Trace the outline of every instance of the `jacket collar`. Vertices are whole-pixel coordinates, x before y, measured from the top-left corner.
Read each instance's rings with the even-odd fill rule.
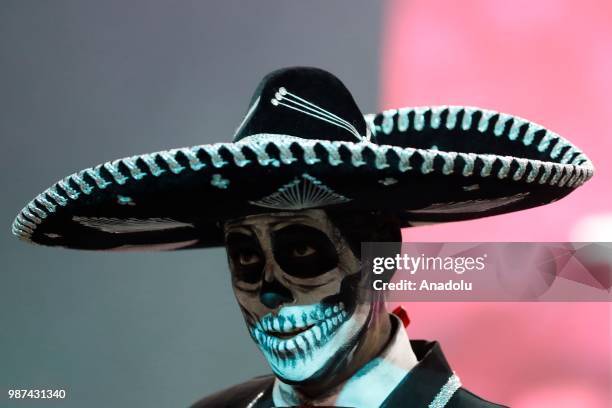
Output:
[[[419,362],[406,376],[383,403],[383,407],[403,406],[408,408],[413,407],[444,407],[455,391],[461,387],[461,382],[451,369],[442,351],[438,342],[429,342],[421,340],[415,340],[410,342]]]

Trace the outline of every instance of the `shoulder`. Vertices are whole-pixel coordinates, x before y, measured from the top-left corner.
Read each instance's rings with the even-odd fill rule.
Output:
[[[490,402],[487,401],[477,396],[471,392],[464,388],[460,388],[454,393],[452,397],[449,401],[447,407],[450,408],[505,408],[505,406]]]
[[[230,387],[203,398],[192,405],[191,408],[221,408],[228,407],[245,406],[249,403],[262,392],[265,392],[270,390],[274,380],[274,376],[270,375],[266,375],[253,378],[246,382],[239,384]]]

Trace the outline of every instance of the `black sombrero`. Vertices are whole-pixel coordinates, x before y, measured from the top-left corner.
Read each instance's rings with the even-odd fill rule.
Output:
[[[349,210],[381,210],[397,212],[407,226],[419,222],[441,222],[470,219],[520,210],[552,202],[568,194],[593,176],[593,164],[579,149],[558,135],[524,119],[492,111],[466,107],[446,106],[396,109],[363,116],[344,84],[329,73],[315,68],[289,68],[273,72],[265,77],[255,92],[245,117],[235,133],[233,142],[211,144],[170,150],[119,159],[77,172],[61,180],[32,200],[15,219],[12,230],[21,239],[45,245],[87,249],[174,249],[223,245],[218,221],[255,213],[330,207]]]

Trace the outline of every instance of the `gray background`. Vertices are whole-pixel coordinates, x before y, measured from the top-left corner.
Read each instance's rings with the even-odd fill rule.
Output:
[[[222,249],[166,253],[97,253],[33,247],[10,236],[10,224],[20,208],[48,185],[75,171],[110,159],[169,148],[229,140],[245,112],[255,85],[270,70],[289,65],[313,65],[331,70],[345,82],[364,111],[376,110],[382,4],[368,0],[298,1],[49,1],[1,0],[0,7],[0,132],[2,153],[0,217],[0,269],[0,406],[133,407],[182,407],[217,389],[269,371],[267,366],[248,337],[230,288],[225,256]],[[69,397],[63,402],[42,401],[9,403],[5,391],[10,388],[66,388]]]

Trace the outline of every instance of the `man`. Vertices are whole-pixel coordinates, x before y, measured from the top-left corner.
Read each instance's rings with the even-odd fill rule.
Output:
[[[340,231],[337,225],[323,210],[303,210],[250,216],[226,222],[224,228],[234,290],[252,338],[270,363],[274,374],[226,390],[200,401],[195,407],[242,406],[285,406],[310,405],[364,407],[426,406],[435,402],[442,406],[498,406],[485,402],[462,388],[458,378],[450,369],[436,343],[414,342],[414,352],[400,319],[387,313],[381,292],[368,290],[363,282],[370,275],[362,273],[359,255],[359,240],[374,241],[401,241],[400,224],[377,214],[357,213],[347,217],[357,224],[364,224],[366,229]]]
[[[107,250],[144,249],[176,249],[226,245],[234,291],[251,336],[268,361],[275,375],[260,377],[201,400],[195,407],[259,407],[305,405],[376,407],[495,407],[462,388],[459,377],[450,370],[437,343],[409,341],[400,319],[387,313],[381,293],[365,289],[360,242],[373,241],[401,242],[400,229],[422,222],[443,222],[488,216],[549,203],[565,196],[592,176],[592,163],[576,147],[558,135],[528,121],[492,111],[458,107],[406,108],[363,117],[347,88],[331,74],[315,68],[289,68],[268,74],[256,90],[247,112],[230,143],[197,146],[119,159],[73,174],[36,197],[17,215],[12,231],[22,239],[46,245]]]

